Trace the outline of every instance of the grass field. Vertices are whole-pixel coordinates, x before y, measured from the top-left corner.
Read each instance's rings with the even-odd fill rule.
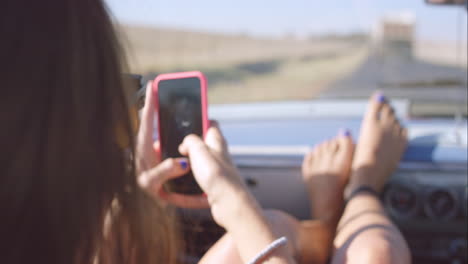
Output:
[[[209,99],[211,103],[232,103],[252,101],[295,100],[311,99],[315,95],[329,83],[353,71],[366,58],[367,52],[365,41],[351,37],[317,38],[305,40],[256,38],[245,35],[227,35],[199,32],[195,32],[171,29],[124,26],[121,30],[129,59],[130,70],[135,73],[152,76],[165,72],[196,70],[201,70],[207,75],[209,83]]]

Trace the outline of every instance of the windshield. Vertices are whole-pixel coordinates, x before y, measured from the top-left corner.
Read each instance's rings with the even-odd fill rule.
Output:
[[[453,106],[466,114],[467,52],[467,8],[426,5],[423,0],[383,0],[313,1],[300,0],[280,1],[248,0],[226,1],[204,0],[199,1],[163,0],[107,0],[110,9],[121,26],[127,49],[131,72],[144,75],[148,80],[160,73],[182,71],[199,70],[205,73],[209,82],[209,102],[215,104],[322,99],[348,99],[365,98],[374,90],[378,89],[392,97],[408,99],[425,107],[436,114],[448,107],[453,110]]]

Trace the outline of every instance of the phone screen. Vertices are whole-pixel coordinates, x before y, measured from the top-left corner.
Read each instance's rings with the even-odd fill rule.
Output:
[[[169,80],[163,80],[158,83],[159,117],[159,135],[162,159],[182,157],[178,150],[179,146],[187,135],[194,134],[202,137],[203,135],[201,92],[201,82],[199,78],[188,78]],[[202,194],[203,192],[196,182],[191,171],[185,175],[170,181],[166,185],[167,191],[186,194]]]

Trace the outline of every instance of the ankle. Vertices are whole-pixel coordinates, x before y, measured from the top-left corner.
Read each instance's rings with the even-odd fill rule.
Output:
[[[348,203],[349,203],[355,198],[359,196],[371,196],[379,200],[380,198],[380,194],[373,188],[369,186],[363,185],[360,186],[356,188],[353,188],[349,189],[345,194],[345,199],[344,203],[346,208]]]
[[[312,216],[316,219],[327,221],[336,218],[336,215],[340,215],[343,206],[344,200],[343,192],[344,188],[336,186],[335,188],[331,188],[327,189],[328,194],[323,194],[319,196],[319,191],[316,191],[310,195],[311,209]]]
[[[363,186],[369,187],[373,189],[377,192],[381,192],[381,187],[379,183],[381,178],[383,177],[382,173],[379,169],[368,166],[369,167],[361,167],[357,169],[354,169],[351,175],[349,183],[345,190],[345,198],[346,195]]]
[[[322,206],[320,207],[316,206],[316,208],[312,211],[313,217],[314,220],[318,220],[331,226],[336,225],[343,212],[344,205],[344,201],[343,196],[339,195],[334,201],[330,201],[326,207]]]

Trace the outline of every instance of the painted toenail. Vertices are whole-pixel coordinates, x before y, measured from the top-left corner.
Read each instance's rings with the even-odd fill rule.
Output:
[[[344,137],[349,137],[351,136],[351,132],[347,129],[341,129],[340,131],[340,135]]]
[[[381,93],[379,93],[376,98],[376,100],[380,103],[384,103],[386,100],[385,96]]]

